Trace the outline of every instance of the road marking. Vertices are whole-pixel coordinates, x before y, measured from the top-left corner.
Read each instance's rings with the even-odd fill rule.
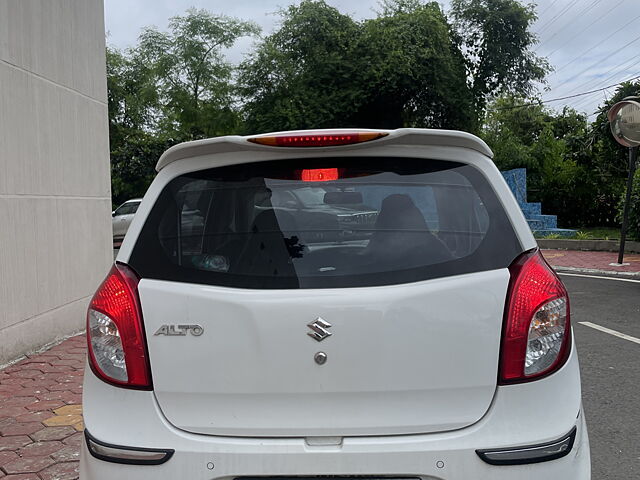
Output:
[[[640,280],[624,278],[612,277],[604,276],[600,276],[584,274],[567,273],[563,272],[556,272],[560,275],[578,277],[591,278],[598,279],[613,280],[627,282],[636,283],[640,283]]]
[[[640,339],[632,336],[627,335],[617,331],[589,322],[577,322],[580,324],[609,334],[635,343],[640,344]]]

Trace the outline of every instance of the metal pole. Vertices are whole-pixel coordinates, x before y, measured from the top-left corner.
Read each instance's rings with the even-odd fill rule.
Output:
[[[631,147],[629,150],[629,172],[623,215],[621,231],[620,245],[618,259],[618,264],[622,264],[623,262],[628,220],[631,196],[633,188],[633,182],[635,173],[636,161],[638,154],[638,147]]]

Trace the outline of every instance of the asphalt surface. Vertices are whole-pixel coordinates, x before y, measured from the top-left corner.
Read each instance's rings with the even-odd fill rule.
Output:
[[[591,444],[592,468],[592,479],[597,480],[612,479],[621,480],[640,479],[640,344],[582,325],[578,322],[590,322],[636,338],[640,338],[640,283],[598,279],[561,275],[570,295],[571,317],[574,327],[582,376],[583,402]]]

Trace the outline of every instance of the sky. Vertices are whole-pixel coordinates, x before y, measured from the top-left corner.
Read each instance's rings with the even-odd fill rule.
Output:
[[[598,106],[615,92],[613,85],[640,75],[640,4],[640,0],[538,0],[536,8],[538,19],[531,30],[540,38],[535,50],[538,55],[546,57],[555,71],[548,76],[546,85],[540,87],[541,95],[550,107],[558,109],[568,105],[588,114],[590,121],[594,119]],[[152,26],[165,31],[169,17],[183,14],[188,7],[204,8],[214,12],[256,22],[262,29],[263,35],[269,34],[279,23],[278,10],[292,3],[299,3],[295,0],[238,0],[234,2],[217,0],[104,0],[107,44],[124,49],[135,44],[142,27]],[[326,0],[329,4],[357,19],[376,17],[378,0]],[[255,39],[243,38],[227,53],[230,61],[239,62],[255,43]],[[592,91],[587,95],[555,101],[555,99]],[[448,0],[442,0],[443,10],[448,11]]]

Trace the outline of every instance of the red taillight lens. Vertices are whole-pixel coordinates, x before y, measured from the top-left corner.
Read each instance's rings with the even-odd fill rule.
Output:
[[[104,381],[118,386],[142,389],[152,389],[150,369],[137,287],[139,280],[133,271],[125,265],[116,264],[98,289],[89,306],[87,317],[87,333],[89,362],[94,373]]]
[[[361,143],[381,138],[389,134],[385,132],[368,132],[346,131],[338,132],[321,131],[315,132],[309,131],[305,132],[287,134],[267,135],[249,138],[248,141],[254,143],[263,145],[283,147],[318,147],[335,146]]]
[[[338,180],[339,176],[338,168],[326,168],[324,169],[306,169],[301,171],[301,181],[312,182],[331,181]]]
[[[520,256],[510,267],[511,277],[505,312],[500,368],[500,378],[502,383],[511,383],[535,379],[549,374],[560,368],[566,361],[570,348],[571,332],[568,294],[560,279],[546,262],[539,251]]]

